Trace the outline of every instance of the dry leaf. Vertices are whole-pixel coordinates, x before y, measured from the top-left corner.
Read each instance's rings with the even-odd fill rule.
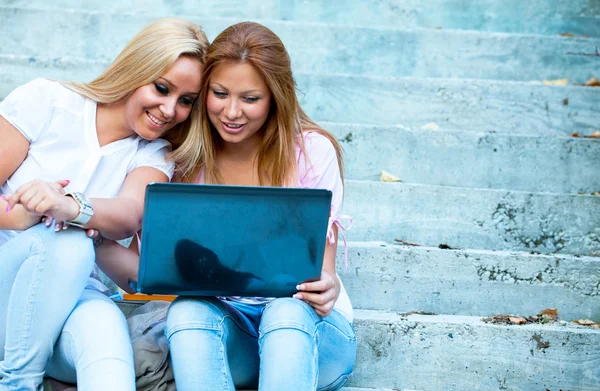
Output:
[[[577,320],[573,320],[573,324],[574,323],[585,326],[592,326],[597,325],[597,323],[591,320],[587,319],[581,319]]]
[[[566,79],[547,80],[544,80],[543,83],[545,85],[565,86],[568,84],[568,79],[564,78]]]
[[[549,319],[556,320],[558,317],[558,310],[555,308],[547,308],[540,312],[538,315],[542,315],[548,318]]]
[[[421,127],[422,129],[431,130],[440,130],[440,126],[433,122],[430,122]]]
[[[600,130],[594,130],[594,132],[588,137],[593,138],[600,138]]]
[[[595,77],[591,77],[584,85],[584,86],[593,87],[600,87],[600,81],[598,81]]]
[[[560,36],[567,37],[572,37],[576,36],[574,34],[569,32],[564,32],[566,33],[559,34]]]
[[[573,132],[571,136],[574,137],[579,137],[579,134],[577,132]]]
[[[525,318],[521,317],[509,317],[509,321],[513,324],[526,324],[527,322],[527,320]]]
[[[399,182],[401,181],[400,178],[390,173],[383,170],[381,172],[380,180],[383,182]]]

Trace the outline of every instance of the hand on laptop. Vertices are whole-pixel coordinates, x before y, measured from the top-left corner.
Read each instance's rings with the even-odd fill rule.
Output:
[[[330,314],[339,295],[340,291],[340,286],[339,281],[336,276],[331,274],[323,269],[320,280],[312,282],[303,283],[297,286],[298,292],[293,297],[297,299],[302,300],[314,308],[316,313],[321,316],[325,317]]]

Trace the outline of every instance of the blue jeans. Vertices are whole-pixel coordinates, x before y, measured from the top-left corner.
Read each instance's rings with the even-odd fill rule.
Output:
[[[82,295],[93,267],[95,259],[93,244],[83,230],[73,228],[59,233],[54,232],[53,227],[48,228],[39,223],[0,246],[0,349],[0,390],[39,390],[47,367],[65,380],[73,380],[66,376],[70,367],[77,367],[77,371],[88,372],[89,368],[80,366],[80,357],[90,353],[87,344],[92,342],[92,331],[113,326],[113,318],[99,320],[103,313],[91,314],[98,310],[98,305],[89,304],[103,302],[106,307],[106,299],[98,299],[99,291]],[[126,325],[120,324],[119,328],[124,328],[126,335],[126,343],[131,351]],[[102,350],[106,350],[106,341],[96,342]],[[107,330],[102,338],[114,338]]]
[[[356,355],[356,338],[351,324],[335,309],[329,317],[321,318],[307,303],[291,298],[279,298],[265,305],[250,305],[214,298],[188,298],[180,297],[170,306],[167,318],[166,333],[169,342],[176,385],[179,391],[228,390],[258,387],[260,391],[280,391],[337,390],[342,387],[353,368]]]

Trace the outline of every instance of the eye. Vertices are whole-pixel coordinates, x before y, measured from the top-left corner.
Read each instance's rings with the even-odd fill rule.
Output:
[[[260,99],[257,97],[244,97],[243,100],[248,103],[254,103],[258,101]]]
[[[181,104],[188,106],[193,104],[194,100],[192,98],[188,97],[181,97],[180,100]]]
[[[213,95],[218,98],[222,99],[226,97],[227,95],[227,93],[222,91],[216,90],[212,90]]]
[[[163,85],[158,83],[154,83],[154,85],[157,91],[162,95],[167,95],[169,92],[169,88]]]

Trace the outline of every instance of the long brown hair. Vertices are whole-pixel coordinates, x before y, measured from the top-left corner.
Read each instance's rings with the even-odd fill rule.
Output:
[[[222,183],[222,178],[215,160],[221,139],[207,115],[207,99],[212,72],[221,64],[229,62],[250,64],[262,76],[271,92],[271,104],[269,116],[264,126],[262,143],[259,147],[257,158],[260,185],[263,184],[263,172],[272,186],[283,186],[291,184],[297,176],[296,143],[304,151],[302,132],[315,131],[328,138],[336,149],[340,171],[343,179],[343,170],[342,149],[335,137],[311,120],[300,107],[296,94],[296,85],[292,74],[290,57],[279,37],[267,28],[257,23],[244,22],[230,26],[217,36],[209,47],[202,77],[201,100],[200,104],[203,141],[200,164],[193,174],[183,179],[188,182],[195,181],[200,170],[204,169],[204,179],[206,183]]]
[[[89,83],[79,83],[67,82],[63,84],[72,90],[100,104],[111,104],[125,100],[138,88],[153,82],[162,75],[182,56],[193,58],[204,64],[209,43],[206,35],[199,26],[180,18],[161,18],[149,24],[133,37],[117,57],[101,75]],[[172,151],[168,157],[176,164],[178,175],[188,174],[197,166],[200,156],[201,130],[198,99],[187,120],[170,130],[162,137],[172,144]]]

